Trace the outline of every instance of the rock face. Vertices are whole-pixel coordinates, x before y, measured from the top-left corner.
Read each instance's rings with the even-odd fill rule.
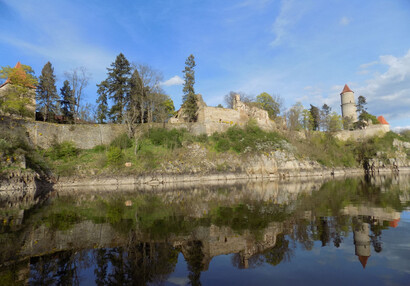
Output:
[[[33,172],[27,171],[15,170],[0,173],[0,207],[11,207],[22,204],[30,204],[35,201],[37,188],[36,183],[37,174]]]

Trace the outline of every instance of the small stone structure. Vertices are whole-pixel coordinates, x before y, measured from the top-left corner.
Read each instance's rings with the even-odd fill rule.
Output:
[[[265,130],[271,130],[276,128],[275,124],[269,117],[267,111],[246,104],[240,100],[240,95],[235,95],[233,105],[233,109],[226,108],[212,107],[207,106],[203,100],[201,95],[197,95],[198,99],[198,108],[196,125],[200,125],[192,130],[195,133],[205,133],[209,135],[215,132],[223,132],[233,125],[244,126],[252,119],[256,121],[259,127]],[[185,116],[183,107],[177,113],[177,115],[169,120],[170,125],[187,123],[187,116]]]

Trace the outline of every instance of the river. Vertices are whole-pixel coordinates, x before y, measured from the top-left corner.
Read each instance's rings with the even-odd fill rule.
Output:
[[[217,186],[197,186],[114,191],[73,189],[59,192],[37,205],[0,209],[0,285],[28,284],[35,285],[259,285],[408,285],[410,276],[410,175],[395,176],[357,177],[322,181],[322,180],[250,182]]]

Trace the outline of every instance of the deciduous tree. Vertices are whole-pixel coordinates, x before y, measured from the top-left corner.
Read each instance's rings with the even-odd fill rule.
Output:
[[[276,118],[280,112],[280,102],[278,102],[269,94],[265,92],[263,92],[256,97],[256,102],[258,103],[259,107],[267,111],[269,116],[272,120]]]
[[[330,108],[327,104],[324,104],[321,109],[320,114],[320,124],[321,126],[323,131],[328,131],[329,129],[329,118],[331,110],[331,106]]]
[[[302,126],[301,121],[301,116],[304,109],[302,104],[301,102],[297,102],[291,107],[287,113],[287,119],[288,129],[293,131],[300,130]]]
[[[8,79],[9,84],[4,89],[0,98],[0,111],[7,114],[13,114],[28,117],[34,117],[34,113],[35,107],[33,99],[35,95],[34,90],[37,84],[37,80],[31,67],[26,65],[18,65],[12,69],[10,66],[2,67],[0,71],[0,78],[4,79]]]
[[[74,100],[73,105],[73,109],[74,123],[78,116],[81,105],[81,101],[83,96],[83,92],[88,83],[91,76],[85,67],[79,67],[69,71],[65,72],[65,76],[66,78],[70,83],[73,96]]]

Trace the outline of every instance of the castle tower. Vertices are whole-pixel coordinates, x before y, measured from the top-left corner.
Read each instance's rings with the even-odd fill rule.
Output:
[[[365,269],[367,262],[367,261],[371,254],[370,247],[370,236],[369,238],[370,225],[367,223],[362,223],[356,227],[354,231],[354,235],[355,253],[358,257],[360,262]]]
[[[357,117],[356,106],[354,96],[354,92],[345,84],[344,88],[341,94],[341,101],[342,117],[344,118],[348,117],[352,119],[352,122],[358,122]]]

